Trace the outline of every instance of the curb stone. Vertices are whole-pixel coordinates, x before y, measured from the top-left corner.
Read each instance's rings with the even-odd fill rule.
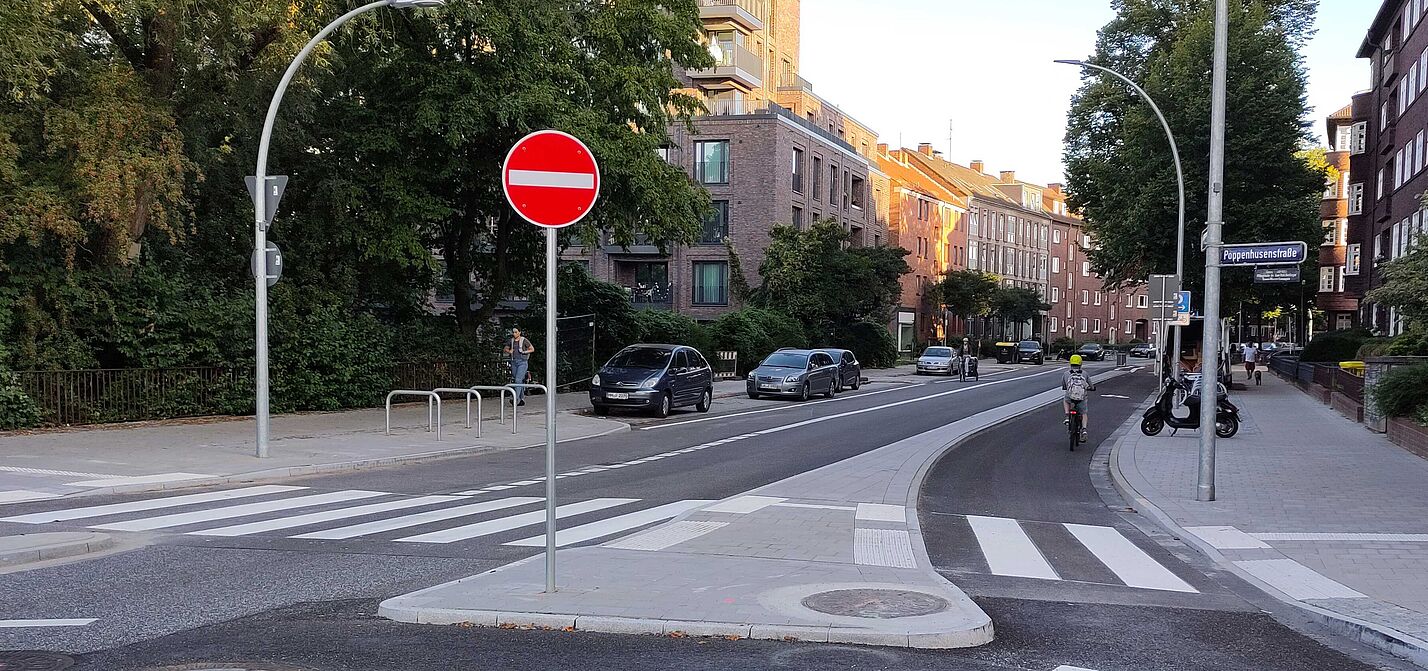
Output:
[[[1307,614],[1310,620],[1324,627],[1334,634],[1372,647],[1428,668],[1428,642],[1383,625],[1367,622],[1294,599],[1245,571],[1201,538],[1185,530],[1166,513],[1140,493],[1121,466],[1121,460],[1127,440],[1134,435],[1127,429],[1111,448],[1108,467],[1112,483],[1123,499],[1176,537],[1212,560],[1215,564],[1266,594]],[[1140,412],[1134,412],[1121,428],[1138,430]],[[1155,395],[1154,391],[1136,410],[1147,407]]]
[[[77,556],[97,552],[114,546],[114,540],[107,534],[91,532],[58,532],[15,535],[11,536],[0,536],[0,570],[48,560]]]

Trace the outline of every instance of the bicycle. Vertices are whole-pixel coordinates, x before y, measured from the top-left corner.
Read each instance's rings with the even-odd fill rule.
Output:
[[[1067,422],[1069,437],[1069,449],[1074,452],[1077,445],[1081,442],[1082,422],[1080,411],[1072,407],[1067,414]]]

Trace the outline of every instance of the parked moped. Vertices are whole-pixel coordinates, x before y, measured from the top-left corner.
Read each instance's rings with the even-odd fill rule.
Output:
[[[1183,382],[1172,376],[1168,378],[1155,403],[1144,413],[1140,428],[1146,436],[1156,436],[1168,425],[1172,430],[1172,435],[1180,429],[1200,429],[1200,391],[1198,386],[1193,390],[1188,390]],[[1231,438],[1238,432],[1240,421],[1237,407],[1229,401],[1227,392],[1222,384],[1217,384],[1215,434],[1221,438]],[[1173,413],[1174,399],[1177,391],[1189,391],[1184,403],[1189,412],[1188,417],[1178,417]]]

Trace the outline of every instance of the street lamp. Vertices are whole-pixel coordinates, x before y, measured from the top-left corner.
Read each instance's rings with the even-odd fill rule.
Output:
[[[1053,62],[1097,70],[1111,75],[1121,80],[1133,89],[1146,101],[1158,118],[1167,136],[1176,169],[1178,193],[1178,226],[1176,268],[1176,291],[1183,290],[1184,272],[1183,268],[1185,235],[1185,190],[1183,170],[1176,142],[1169,124],[1159,108],[1147,92],[1131,80],[1120,73],[1106,67],[1079,60],[1064,59]],[[1174,352],[1179,355],[1181,343],[1181,334],[1177,328],[1174,339]],[[1160,347],[1164,346],[1157,333],[1157,341]]]
[[[266,210],[266,172],[271,136],[278,108],[285,92],[297,69],[315,47],[337,28],[353,18],[369,11],[386,6],[402,9],[439,7],[445,4],[445,0],[378,0],[352,10],[334,20],[315,35],[296,56],[284,73],[271,100],[262,131],[254,175],[255,245],[255,261],[253,265],[256,290],[255,383],[256,391],[255,413],[257,422],[256,439],[256,457],[267,458],[269,429],[269,381],[268,368]]]

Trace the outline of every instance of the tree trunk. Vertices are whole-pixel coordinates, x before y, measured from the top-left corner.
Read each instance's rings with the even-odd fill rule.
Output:
[[[511,217],[508,212],[499,216],[496,229],[496,238],[493,246],[494,260],[492,272],[488,282],[482,282],[479,290],[482,299],[480,309],[475,312],[473,319],[476,325],[482,324],[490,320],[494,315],[499,302],[506,294],[509,280],[509,250],[513,231]]]

